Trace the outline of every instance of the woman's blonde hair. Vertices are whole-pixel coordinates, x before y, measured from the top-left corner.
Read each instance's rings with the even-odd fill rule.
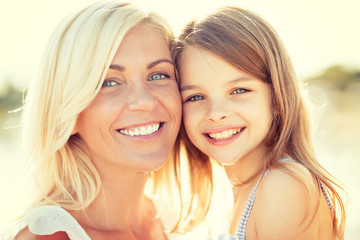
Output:
[[[34,205],[53,204],[58,205],[68,210],[78,210],[83,209],[90,205],[102,189],[101,181],[98,173],[91,161],[85,145],[77,134],[72,134],[79,114],[91,103],[99,91],[107,71],[119,46],[127,32],[139,24],[144,24],[156,30],[161,34],[172,49],[174,37],[171,29],[163,18],[152,12],[146,12],[130,4],[117,1],[101,1],[76,12],[63,20],[53,33],[47,46],[37,74],[31,82],[26,96],[22,121],[22,141],[25,156],[34,166],[36,181],[39,192],[39,197]],[[164,173],[179,163],[169,162],[165,167]],[[155,173],[155,179],[160,180],[164,175]],[[178,154],[174,152],[174,161],[178,161]]]
[[[344,203],[335,188],[341,188],[331,175],[320,165],[316,159],[312,144],[308,116],[293,67],[286,50],[275,30],[263,19],[250,11],[235,7],[225,7],[199,21],[193,21],[188,24],[180,35],[175,53],[175,60],[177,67],[181,69],[182,53],[187,46],[194,46],[214,53],[242,71],[263,81],[269,85],[271,89],[273,120],[265,142],[269,159],[261,170],[254,177],[265,169],[273,167],[280,168],[298,178],[308,187],[309,186],[304,177],[292,170],[291,164],[280,163],[279,160],[285,153],[308,169],[316,181],[320,195],[321,183],[323,183],[329,192],[334,209],[333,221],[334,231],[339,238],[343,239],[345,216]],[[181,137],[186,146],[190,162],[202,162],[208,158],[193,145],[185,134],[183,125],[181,131]]]

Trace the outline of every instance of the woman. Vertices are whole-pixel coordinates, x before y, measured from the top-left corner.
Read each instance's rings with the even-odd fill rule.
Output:
[[[264,20],[252,12],[234,7],[225,7],[201,20],[192,22],[187,25],[180,36],[176,54],[176,61],[180,75],[180,87],[183,104],[183,119],[186,132],[181,131],[190,162],[199,161],[203,162],[211,158],[223,165],[230,181],[233,185],[234,203],[233,215],[230,220],[229,235],[222,235],[220,239],[343,239],[345,214],[343,203],[336,189],[337,185],[331,175],[317,162],[313,149],[307,114],[291,62],[275,30]]]
[[[89,6],[64,19],[54,32],[49,42],[37,76],[31,82],[25,102],[22,133],[26,156],[35,167],[39,197],[30,211],[26,213],[21,222],[23,228],[14,239],[167,239],[162,223],[151,200],[145,196],[144,190],[149,177],[154,171],[154,190],[169,176],[175,175],[174,182],[178,182],[176,177],[178,162],[176,141],[181,119],[181,102],[176,79],[176,73],[170,50],[174,40],[171,30],[164,20],[155,13],[147,13],[129,4],[116,1],[103,1]],[[173,159],[166,163],[171,155]]]

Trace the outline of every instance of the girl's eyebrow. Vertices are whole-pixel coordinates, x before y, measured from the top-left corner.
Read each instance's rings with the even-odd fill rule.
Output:
[[[240,77],[239,77],[226,83],[228,85],[237,84],[235,83],[241,82],[254,80],[255,79],[249,76],[242,76]],[[180,87],[180,91],[192,90],[198,88],[196,85],[185,85]]]
[[[154,61],[150,63],[147,65],[147,69],[150,69],[161,63],[166,62],[172,64],[174,67],[174,63],[171,60],[167,59],[160,59],[155,61]],[[122,72],[126,70],[127,69],[123,66],[116,64],[111,64],[109,68],[110,69],[116,70]]]
[[[187,85],[180,87],[180,91],[183,91],[190,90],[198,88],[197,86],[193,85]]]
[[[235,79],[228,82],[227,84],[229,85],[234,84],[239,82],[248,81],[254,80],[255,79],[249,76],[242,76],[240,77]]]

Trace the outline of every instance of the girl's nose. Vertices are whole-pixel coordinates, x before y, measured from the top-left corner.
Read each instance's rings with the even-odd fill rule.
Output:
[[[230,113],[227,111],[226,104],[219,101],[213,101],[212,103],[211,101],[211,106],[209,107],[208,116],[208,120],[212,122],[217,122],[226,119],[229,115]]]

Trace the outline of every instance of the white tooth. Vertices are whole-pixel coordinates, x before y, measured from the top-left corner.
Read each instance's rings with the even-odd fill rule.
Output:
[[[141,127],[140,130],[140,134],[142,135],[146,135],[147,134],[146,130],[147,131],[145,127]]]
[[[221,133],[222,140],[223,139],[224,139],[228,137],[228,135],[227,131],[225,131]]]
[[[147,128],[147,134],[150,134],[154,132],[152,127],[150,124]]]
[[[153,126],[153,130],[154,132],[158,130],[159,128],[159,123],[155,123]]]
[[[129,130],[129,134],[130,136],[134,136],[134,132],[131,130]]]
[[[120,133],[123,133],[124,135],[124,130],[122,129],[121,128]]]
[[[212,133],[211,133],[208,135],[212,138],[215,138],[215,135]]]
[[[226,135],[225,138],[229,138],[231,135],[231,134],[230,130],[226,130],[228,131],[225,131]]]
[[[221,138],[221,133],[217,133],[215,135],[216,137],[214,138],[219,139]]]
[[[140,133],[139,129],[136,128],[134,131],[134,135],[136,136],[140,135]]]
[[[220,132],[221,137],[220,138],[222,139],[226,137],[225,134],[226,136],[226,132],[224,131],[225,132]]]
[[[128,131],[126,130],[122,131],[125,133],[123,134],[129,135]]]

